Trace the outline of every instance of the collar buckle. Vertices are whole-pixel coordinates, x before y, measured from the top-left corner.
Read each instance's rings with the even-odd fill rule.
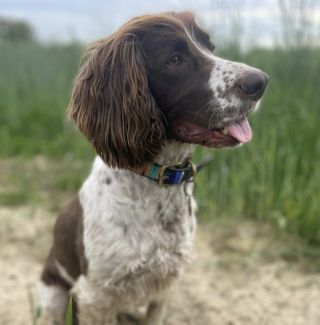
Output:
[[[168,184],[164,183],[164,182],[166,178],[165,173],[166,169],[167,169],[171,167],[179,167],[183,165],[185,163],[179,162],[176,163],[166,164],[160,167],[159,180],[159,186],[162,187],[167,187],[173,184]]]
[[[186,164],[186,163],[190,165],[193,173],[192,180],[189,180],[189,182],[194,182],[197,174],[197,169],[195,165],[189,159],[185,161],[187,162],[180,162],[168,164],[164,165],[160,167],[159,180],[159,186],[162,187],[167,187],[174,184],[167,183],[163,182],[166,180],[166,176],[165,173],[168,168],[173,167],[180,167]]]
[[[193,172],[193,177],[191,181],[192,182],[194,182],[198,172],[196,166],[192,163],[190,159],[188,159],[187,161],[188,165],[189,163],[191,167]]]

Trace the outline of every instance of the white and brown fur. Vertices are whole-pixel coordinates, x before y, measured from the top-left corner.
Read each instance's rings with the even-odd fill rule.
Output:
[[[161,325],[167,292],[173,282],[181,276],[192,257],[194,235],[196,227],[195,202],[185,191],[184,184],[162,187],[155,181],[139,175],[130,170],[154,163],[161,165],[185,160],[191,156],[193,143],[204,142],[202,138],[198,141],[188,134],[181,132],[181,121],[191,122],[209,129],[221,129],[228,123],[241,119],[253,111],[263,92],[259,96],[245,93],[239,86],[251,74],[263,74],[260,70],[218,58],[213,53],[213,47],[207,34],[196,25],[193,15],[189,13],[169,13],[157,15],[148,15],[133,19],[108,38],[96,42],[88,50],[89,57],[77,76],[68,114],[97,150],[98,154],[90,174],[77,195],[62,211],[56,222],[53,246],[46,263],[38,287],[41,315],[38,325],[63,325],[69,296],[73,296],[76,303],[76,317],[73,324],[90,325],[115,325],[123,313],[140,316],[145,325]],[[168,64],[168,60],[178,52],[182,59],[178,66]],[[239,144],[231,136],[225,144],[218,143],[212,147],[233,146]]]

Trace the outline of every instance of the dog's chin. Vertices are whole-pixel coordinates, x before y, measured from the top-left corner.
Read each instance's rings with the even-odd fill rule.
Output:
[[[234,147],[239,145],[250,141],[252,137],[251,129],[248,122],[246,118],[232,123],[222,128],[218,128],[208,129],[204,127],[185,121],[180,121],[175,123],[172,130],[178,140],[185,142],[196,144],[207,147],[214,148],[221,148]]]

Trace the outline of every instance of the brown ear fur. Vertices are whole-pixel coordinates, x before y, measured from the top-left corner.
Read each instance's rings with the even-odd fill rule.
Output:
[[[68,113],[75,123],[93,145],[97,152],[108,166],[124,169],[130,168],[140,168],[152,162],[161,152],[165,135],[164,127],[161,121],[161,113],[157,107],[148,87],[146,69],[144,61],[144,55],[137,37],[129,31],[124,31],[120,30],[108,38],[100,40],[90,46],[85,55],[89,56],[76,78],[71,100],[68,109]]]

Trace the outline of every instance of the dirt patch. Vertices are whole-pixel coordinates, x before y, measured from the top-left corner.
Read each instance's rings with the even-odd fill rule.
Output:
[[[246,255],[243,251],[243,247],[249,246],[250,241],[255,241],[256,246],[262,245],[263,239],[259,239],[254,236],[256,224],[246,222],[239,226],[245,236],[241,236],[241,231],[233,238],[226,241],[236,242],[241,251],[231,251],[217,252],[212,244],[211,234],[203,227],[199,227],[196,242],[196,257],[194,262],[190,267],[185,277],[181,280],[172,297],[167,324],[169,325],[192,324],[203,325],[207,324],[224,325],[320,325],[320,311],[318,307],[320,300],[320,275],[301,274],[295,266],[280,260],[269,262],[256,255],[252,246]]]
[[[167,325],[182,325],[186,324],[205,325],[211,324],[220,325],[320,325],[320,274],[302,274],[296,264],[286,262],[278,258],[266,258],[262,253],[270,243],[270,230],[266,229],[262,231],[254,222],[242,221],[231,229],[221,224],[211,230],[206,226],[200,225],[197,231],[195,259],[180,282],[173,288],[165,323]],[[51,232],[56,215],[40,208],[27,206],[16,208],[0,208],[0,325],[31,325],[31,319],[28,292],[34,294],[34,288],[40,274],[42,266],[51,244]]]
[[[31,319],[29,297],[35,297],[34,292],[35,285],[40,274],[42,266],[50,247],[52,227],[56,216],[43,209],[28,206],[11,209],[12,208],[0,208],[0,272],[1,276],[0,285],[0,325],[28,325],[32,324]]]

